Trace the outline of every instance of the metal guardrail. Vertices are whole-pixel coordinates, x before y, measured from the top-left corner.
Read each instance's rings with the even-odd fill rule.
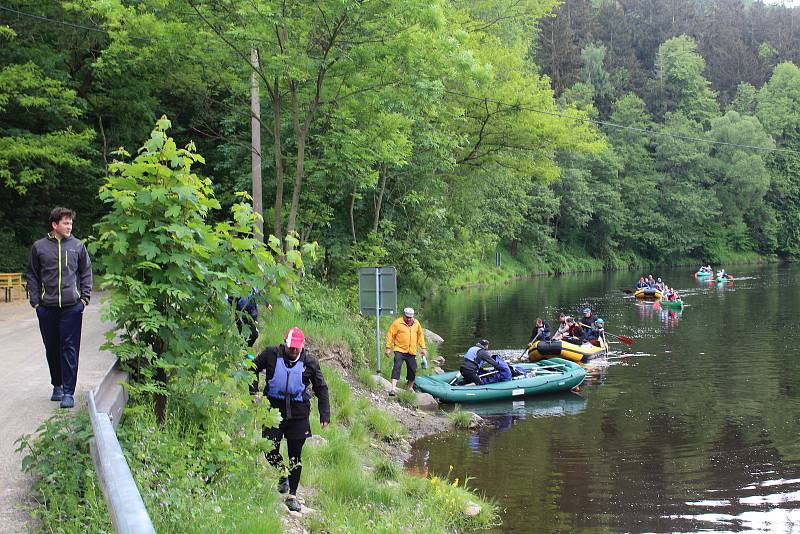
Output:
[[[112,523],[118,534],[156,534],[154,528],[124,456],[115,432],[109,413],[97,411],[94,392],[89,391],[88,405],[94,438],[90,443],[90,450]],[[119,422],[119,412],[116,413],[115,422]],[[107,382],[105,379],[100,388]],[[108,373],[114,372],[114,367]]]

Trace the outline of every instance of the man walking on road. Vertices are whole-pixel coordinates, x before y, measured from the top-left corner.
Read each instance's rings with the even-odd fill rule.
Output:
[[[390,396],[396,396],[396,383],[400,377],[402,364],[405,360],[407,384],[408,389],[412,391],[416,375],[417,364],[416,359],[417,347],[420,346],[423,363],[427,353],[422,326],[414,317],[415,312],[412,308],[408,307],[404,309],[403,317],[396,319],[391,325],[387,333],[386,342],[386,355],[389,356],[393,347],[395,351],[393,367],[391,377],[391,385]]]
[[[93,280],[91,262],[85,245],[71,234],[75,212],[69,209],[58,207],[51,211],[50,218],[51,232],[45,237],[35,242],[29,256],[26,276],[30,305],[35,308],[44,345],[53,389],[51,401],[60,401],[61,408],[73,408],[77,376],[83,311],[89,303]]]

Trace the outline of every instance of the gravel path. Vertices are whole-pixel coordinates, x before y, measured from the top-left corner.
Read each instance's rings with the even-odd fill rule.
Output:
[[[0,486],[0,532],[27,532],[28,515],[26,508],[31,502],[32,478],[21,471],[21,455],[15,452],[15,439],[24,434],[33,433],[42,421],[59,410],[58,403],[50,401],[51,388],[44,350],[35,313],[25,301],[17,301],[9,303],[0,302],[0,375],[5,383],[0,393]],[[98,384],[114,360],[112,354],[98,350],[104,339],[103,333],[111,326],[100,322],[99,298],[95,296],[92,303],[84,313],[81,350],[76,395],[76,409],[85,407],[88,390]]]

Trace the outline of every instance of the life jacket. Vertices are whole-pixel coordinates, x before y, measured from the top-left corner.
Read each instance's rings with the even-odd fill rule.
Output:
[[[470,348],[466,353],[464,357],[465,360],[474,363],[477,357],[478,352],[484,348],[476,345]]]
[[[289,399],[300,402],[304,401],[303,394],[306,388],[302,380],[302,375],[305,367],[303,360],[298,360],[293,367],[289,368],[285,365],[284,358],[279,355],[276,361],[275,371],[272,378],[268,381],[267,394],[268,398],[283,399]]]

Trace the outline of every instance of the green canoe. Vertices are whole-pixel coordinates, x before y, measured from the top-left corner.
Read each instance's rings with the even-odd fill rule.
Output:
[[[682,299],[678,299],[673,301],[663,300],[661,302],[662,307],[666,307],[679,309],[683,308],[683,304]]]
[[[449,383],[460,374],[456,371],[440,374],[417,377],[416,384],[418,389],[431,395],[443,402],[478,402],[518,398],[568,390],[580,384],[586,376],[584,369],[576,363],[559,358],[552,358],[533,363],[515,364],[514,367],[526,374],[505,382],[478,385],[453,385]]]

